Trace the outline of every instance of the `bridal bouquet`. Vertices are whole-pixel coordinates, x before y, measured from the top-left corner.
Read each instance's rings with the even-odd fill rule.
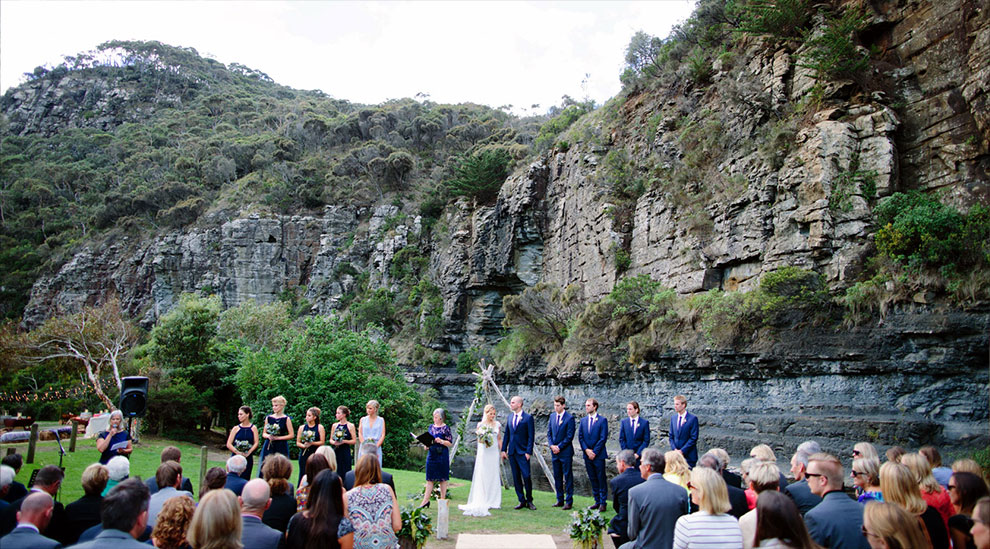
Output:
[[[272,436],[280,436],[280,432],[281,430],[279,424],[275,423],[266,423],[265,428],[264,427],[266,433]]]
[[[495,443],[495,430],[490,426],[482,424],[477,428],[476,432],[479,441],[487,448],[492,447]]]
[[[247,452],[251,448],[252,444],[250,441],[240,439],[234,441],[233,445],[237,451],[242,452]]]

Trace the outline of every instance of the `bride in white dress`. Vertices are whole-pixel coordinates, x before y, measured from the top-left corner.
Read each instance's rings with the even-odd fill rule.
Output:
[[[470,491],[467,504],[458,506],[464,515],[477,516],[490,516],[489,509],[499,509],[501,503],[500,456],[499,451],[501,444],[501,425],[495,420],[496,412],[495,407],[489,404],[484,408],[484,419],[478,423],[476,430],[478,437],[477,451]],[[489,436],[483,436],[484,432],[490,432]]]

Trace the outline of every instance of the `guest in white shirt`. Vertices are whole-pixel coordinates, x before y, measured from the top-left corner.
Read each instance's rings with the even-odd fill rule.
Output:
[[[675,525],[673,549],[715,548],[720,549],[742,549],[743,545],[742,533],[737,520],[727,512],[731,509],[725,482],[714,470],[702,467],[693,469],[689,486],[692,502],[700,508],[698,512],[680,517]]]

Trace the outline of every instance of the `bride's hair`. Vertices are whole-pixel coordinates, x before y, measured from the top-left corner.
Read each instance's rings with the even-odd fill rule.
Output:
[[[487,417],[489,410],[496,411],[495,407],[491,404],[487,404],[484,409],[483,417]]]

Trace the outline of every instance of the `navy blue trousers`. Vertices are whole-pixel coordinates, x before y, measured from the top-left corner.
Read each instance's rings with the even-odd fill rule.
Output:
[[[532,483],[530,469],[530,462],[526,459],[524,454],[510,454],[508,457],[513,477],[514,485],[519,503],[533,502],[532,491]]]
[[[561,458],[558,454],[552,456],[552,464],[557,502],[572,504],[573,500],[572,454]]]
[[[606,461],[603,456],[596,456],[596,460],[591,460],[585,457],[584,460],[594,497],[595,502],[599,505],[607,505],[607,491],[606,468]]]

